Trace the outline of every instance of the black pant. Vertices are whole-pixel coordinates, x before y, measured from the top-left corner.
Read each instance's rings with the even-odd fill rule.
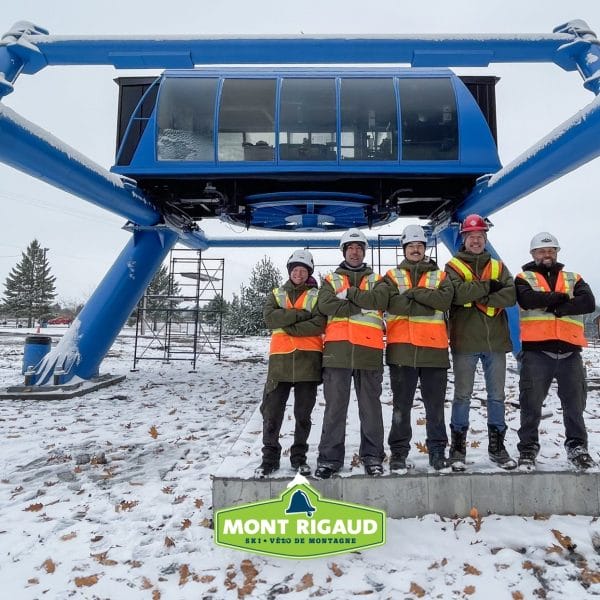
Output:
[[[291,388],[294,387],[294,411],[295,423],[294,442],[290,450],[290,459],[292,466],[296,468],[306,462],[306,454],[308,450],[307,442],[311,428],[311,414],[316,401],[318,382],[278,382],[273,390],[272,383],[267,382],[260,410],[263,417],[263,443],[262,454],[264,462],[278,464],[281,456],[281,446],[279,442],[279,436]]]
[[[325,406],[323,425],[319,447],[318,465],[326,466],[335,470],[341,469],[344,463],[346,424],[351,387],[353,381],[358,402],[360,425],[360,443],[359,454],[364,464],[381,464],[384,457],[383,441],[384,437],[383,419],[380,398],[382,390],[383,370],[350,369],[326,367],[323,371]]]
[[[411,423],[411,411],[418,380],[420,380],[421,394],[425,408],[426,418],[426,442],[429,453],[443,452],[448,442],[444,417],[444,405],[447,383],[447,369],[435,367],[414,367],[390,365],[390,380],[393,397],[393,408],[392,423],[388,439],[389,446],[392,454],[406,457],[409,451],[412,434]]]
[[[520,422],[518,450],[538,453],[540,447],[538,432],[543,402],[548,392],[553,378],[558,382],[558,393],[561,403],[566,436],[565,445],[566,449],[578,446],[587,447],[587,434],[583,417],[586,401],[587,389],[585,379],[585,373],[580,353],[574,352],[568,358],[557,359],[539,351],[522,351],[521,356],[520,383]]]

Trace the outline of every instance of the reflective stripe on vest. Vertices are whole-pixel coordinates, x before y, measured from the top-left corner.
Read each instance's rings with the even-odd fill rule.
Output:
[[[578,346],[588,346],[584,334],[584,326],[583,315],[574,315],[559,317],[542,309],[525,310],[520,308],[520,318],[521,340],[525,342],[536,342],[552,340],[558,340]],[[545,292],[552,291],[566,293],[573,297],[574,287],[581,277],[578,273],[560,271],[555,285],[555,290],[551,290],[549,284],[542,274],[531,271],[521,272],[517,277],[524,279],[534,291]]]
[[[474,280],[483,281],[494,279],[498,279],[502,271],[502,262],[498,260],[491,258],[486,265],[480,277],[477,276],[470,266],[454,256],[447,264],[449,266],[462,277],[464,281],[469,282]],[[474,306],[489,317],[493,317],[501,313],[504,309],[492,307],[476,302],[470,302],[463,305],[466,308]]]
[[[325,342],[347,341],[355,345],[365,346],[382,350],[384,346],[384,324],[382,311],[370,310],[348,317],[329,317],[325,333]],[[350,281],[348,276],[335,273],[331,273],[324,278],[333,288],[336,294],[350,287]],[[380,275],[374,273],[362,278],[359,288],[364,291],[371,290],[376,283],[382,279]]]
[[[418,346],[444,349],[448,347],[448,338],[446,324],[443,311],[436,310],[432,316],[422,317],[386,314],[387,330],[387,343],[404,343]],[[405,269],[392,269],[387,272],[388,277],[393,280],[401,294],[413,287],[409,272]],[[437,289],[447,275],[442,271],[436,270],[423,273],[420,278],[417,287],[432,289]]]
[[[270,354],[287,354],[297,350],[322,352],[323,344],[322,335],[312,336],[293,336],[285,332],[284,329],[277,329],[272,332],[270,348]],[[292,303],[285,289],[281,288],[277,288],[272,291],[279,308],[292,309],[292,308],[305,310],[312,312],[316,305],[318,292],[316,288],[311,288],[303,292],[297,299],[295,303]]]

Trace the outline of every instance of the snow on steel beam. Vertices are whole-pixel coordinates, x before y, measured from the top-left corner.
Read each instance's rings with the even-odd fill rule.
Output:
[[[160,214],[145,198],[134,182],[122,178],[108,171],[82,154],[39,127],[30,122],[8,107],[0,104],[0,161],[19,170],[141,225],[155,225],[161,220]]]
[[[460,220],[472,213],[488,216],[497,211],[583,165],[600,155],[600,95],[592,102],[506,166],[491,176],[481,177],[474,189],[457,210],[455,216]]]
[[[335,35],[278,35],[128,36],[69,36],[51,35],[25,30],[18,39],[4,47],[23,63],[23,72],[31,74],[48,65],[112,65],[117,68],[189,68],[197,64],[290,64],[325,63],[329,64],[352,63],[406,63],[415,66],[486,66],[492,62],[556,62],[560,50],[560,65],[569,71],[576,68],[575,59],[593,42],[579,37],[574,29],[564,26],[566,31],[548,34],[409,35],[389,34]]]

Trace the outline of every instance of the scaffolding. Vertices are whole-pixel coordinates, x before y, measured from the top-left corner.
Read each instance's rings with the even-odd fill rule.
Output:
[[[173,361],[189,361],[194,372],[198,355],[207,354],[220,358],[222,344],[224,259],[203,259],[199,250],[173,249],[169,256],[167,292],[155,294],[149,292],[150,286],[138,304],[137,312],[133,371],[141,360],[159,360],[165,363]]]

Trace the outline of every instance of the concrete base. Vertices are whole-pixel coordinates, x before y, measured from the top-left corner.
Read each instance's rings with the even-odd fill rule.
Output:
[[[336,477],[324,481],[310,478],[310,483],[326,497],[374,507],[384,510],[389,518],[415,517],[434,513],[446,517],[466,517],[474,506],[481,515],[493,514],[506,515],[565,514],[600,515],[600,472],[534,472],[451,474],[445,475],[422,473],[401,476],[395,475],[372,478],[366,476]],[[262,480],[216,477],[213,481],[213,508],[217,509],[276,497],[284,490],[290,479],[268,479]]]
[[[33,386],[14,386],[7,388],[2,392],[0,392],[0,399],[18,399],[61,400],[81,396],[94,391],[119,383],[125,379],[125,375],[113,376],[115,375],[106,374],[84,381],[80,381],[72,384]]]

